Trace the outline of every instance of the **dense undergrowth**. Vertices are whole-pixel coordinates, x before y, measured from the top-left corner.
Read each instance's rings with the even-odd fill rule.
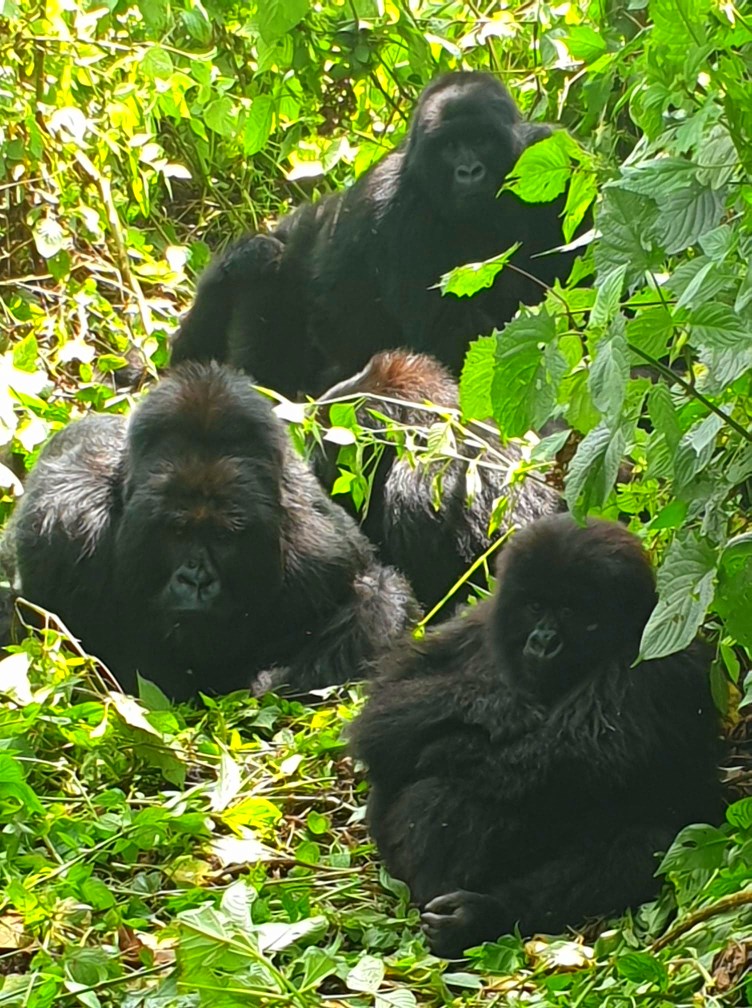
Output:
[[[110,690],[106,674],[55,634],[25,642],[0,668],[0,1005],[170,1008],[323,1005],[405,1008],[418,1004],[644,1006],[752,1004],[752,803],[744,701],[751,700],[752,570],[748,512],[752,463],[752,73],[752,20],[744,5],[697,0],[496,4],[301,0],[152,0],[91,2],[0,0],[0,419],[2,516],[9,514],[27,468],[50,433],[87,409],[121,411],[167,360],[167,341],[212,250],[306,198],[345,184],[400,138],[415,95],[435,73],[462,65],[493,70],[509,85],[527,116],[565,124],[570,132],[533,148],[515,185],[530,199],[552,198],[569,183],[571,228],[596,196],[596,231],[569,285],[472,349],[461,383],[466,418],[494,417],[505,436],[519,436],[557,416],[569,431],[565,493],[575,511],[627,516],[660,563],[661,600],[642,647],[652,657],[678,648],[702,626],[717,648],[713,687],[734,739],[727,825],[690,829],[662,864],[670,881],[660,901],[600,934],[526,944],[511,936],[448,968],[427,954],[403,887],[381,875],[362,823],[364,786],[347,759],[342,733],[360,699],[360,689],[341,690],[312,708],[269,698],[208,700],[203,710],[172,709],[150,688],[139,704]],[[455,428],[438,426],[430,450],[450,450]],[[453,290],[470,293],[483,270],[452,277]],[[538,447],[541,457],[561,449],[564,434]]]

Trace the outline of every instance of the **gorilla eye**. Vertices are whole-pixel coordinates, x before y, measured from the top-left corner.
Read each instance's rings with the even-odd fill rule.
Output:
[[[542,613],[543,608],[540,602],[535,600],[531,600],[527,602],[527,608],[530,613],[534,615],[538,615]]]

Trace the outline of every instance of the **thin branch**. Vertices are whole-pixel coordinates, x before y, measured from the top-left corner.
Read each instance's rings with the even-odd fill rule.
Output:
[[[650,946],[650,951],[654,953],[660,951],[676,939],[692,929],[697,925],[713,917],[746,905],[752,905],[752,891],[743,891],[727,896],[713,904],[702,908],[676,924]]]

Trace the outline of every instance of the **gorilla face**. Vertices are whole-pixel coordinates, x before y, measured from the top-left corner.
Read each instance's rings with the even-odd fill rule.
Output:
[[[635,539],[622,527],[601,522],[579,527],[570,516],[562,515],[537,522],[534,528],[522,530],[501,557],[497,572],[499,579],[494,626],[497,645],[504,662],[504,673],[516,687],[547,699],[564,694],[592,669],[609,668],[618,659],[631,661],[637,653],[641,633],[655,600],[652,570]]]
[[[450,219],[462,221],[488,213],[490,204],[523,149],[519,112],[506,91],[494,79],[479,75],[456,74],[440,80],[425,91],[418,106],[407,145],[407,171],[417,182],[441,214]]]
[[[229,384],[219,371],[196,370],[196,380],[186,368],[179,386],[158,386],[142,404],[128,432],[128,472],[124,487],[124,505],[115,543],[115,562],[121,594],[137,604],[136,623],[150,627],[157,640],[169,645],[171,652],[194,664],[215,652],[217,635],[239,641],[265,620],[283,579],[280,547],[282,444],[278,423],[273,421],[269,405],[241,381]]]

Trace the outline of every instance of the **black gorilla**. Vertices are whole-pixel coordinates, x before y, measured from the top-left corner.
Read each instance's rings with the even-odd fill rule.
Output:
[[[477,449],[459,443],[458,450],[467,460],[443,460],[416,465],[387,445],[378,457],[364,460],[373,468],[370,498],[361,523],[362,530],[379,549],[381,557],[407,575],[421,604],[429,608],[439,601],[493,541],[488,528],[498,498],[508,499],[500,524],[499,533],[561,508],[561,497],[539,478],[530,477],[517,484],[507,483],[507,471],[478,466],[475,493],[468,502],[468,468],[472,459],[482,454]],[[331,388],[321,399],[328,400],[361,393],[365,401],[356,409],[359,422],[366,428],[383,429],[383,423],[372,414],[374,410],[401,424],[427,428],[438,421],[436,415],[416,405],[423,402],[458,409],[458,388],[447,369],[431,356],[399,350],[376,354],[363,371]],[[330,489],[338,475],[336,449],[329,445],[313,459],[318,478]],[[513,466],[520,460],[520,448],[512,443],[504,447],[477,428],[476,433],[494,449],[489,460]],[[440,507],[435,508],[434,482],[439,480],[441,492]],[[468,591],[457,591],[452,604],[467,599]],[[351,496],[334,498],[352,504]],[[452,606],[445,606],[444,616],[450,614]]]
[[[520,532],[500,556],[496,595],[416,643],[405,644],[383,660],[384,678],[376,680],[368,703],[353,727],[353,752],[367,763],[372,787],[369,804],[370,828],[390,873],[406,881],[423,912],[423,926],[435,953],[449,957],[519,926],[523,933],[557,932],[588,917],[620,911],[655,895],[655,852],[665,850],[681,826],[718,817],[720,800],[717,769],[719,725],[708,688],[709,659],[699,641],[669,657],[633,666],[643,628],[655,602],[653,573],[637,539],[619,525],[593,520],[581,528],[567,515],[543,518]]]
[[[195,303],[184,320],[174,343],[173,360],[217,358],[227,360],[254,374],[259,381],[291,396],[300,390],[315,392],[361,367],[376,350],[402,345],[432,353],[458,372],[469,340],[509,320],[521,303],[536,303],[554,278],[568,275],[572,257],[567,252],[533,259],[536,254],[561,244],[562,199],[548,204],[526,204],[509,192],[497,193],[523,150],[551,133],[549,126],[524,122],[508,91],[489,74],[462,71],[438,78],[422,92],[405,141],[361,177],[349,190],[301,207],[282,220],[271,236],[246,236],[217,259],[201,278]],[[459,265],[493,257],[517,242],[522,245],[511,261],[525,273],[506,267],[491,288],[469,299],[441,295],[436,286],[442,274]]]
[[[140,403],[128,421],[118,416],[92,416],[73,424],[52,439],[31,475],[8,535],[22,595],[57,613],[90,651],[106,662],[126,689],[134,689],[136,670],[178,700],[202,691],[219,693],[250,686],[255,675],[261,688],[285,683],[299,691],[364,675],[368,662],[418,615],[403,577],[375,562],[372,549],[350,518],[327,498],[306,465],[292,454],[284,429],[267,402],[243,375],[214,364],[185,364],[158,385]]]

